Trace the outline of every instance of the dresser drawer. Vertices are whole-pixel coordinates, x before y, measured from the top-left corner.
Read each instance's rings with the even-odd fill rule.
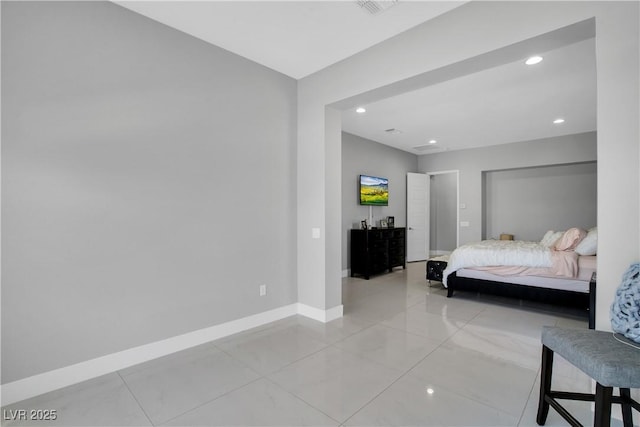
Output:
[[[404,269],[406,260],[405,253],[406,249],[405,234],[405,228],[368,229],[357,229],[351,230],[351,266],[351,276],[358,275],[363,275],[367,280],[371,274],[392,270],[393,267],[402,266]]]

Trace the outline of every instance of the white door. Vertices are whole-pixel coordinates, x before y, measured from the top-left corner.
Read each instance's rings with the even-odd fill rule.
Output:
[[[407,261],[410,262],[426,260],[428,258],[429,248],[429,178],[427,174],[413,173],[407,173]]]

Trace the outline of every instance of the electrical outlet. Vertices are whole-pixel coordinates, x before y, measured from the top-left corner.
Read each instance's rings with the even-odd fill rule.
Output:
[[[262,284],[261,286],[260,284],[259,290],[260,296],[265,296],[267,292],[267,286],[266,284]]]

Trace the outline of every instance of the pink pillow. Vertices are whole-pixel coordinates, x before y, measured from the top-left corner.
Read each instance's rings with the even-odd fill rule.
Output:
[[[554,245],[554,249],[560,251],[569,251],[574,249],[587,234],[587,231],[577,228],[569,228],[563,235]]]

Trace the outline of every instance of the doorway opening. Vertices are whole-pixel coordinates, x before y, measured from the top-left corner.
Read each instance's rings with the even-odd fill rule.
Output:
[[[459,245],[459,172],[455,170],[445,171],[407,174],[407,262],[424,261],[433,257],[451,253]]]
[[[459,228],[458,230],[459,216],[458,171],[444,171],[446,172],[428,173],[430,182],[429,189],[429,258],[444,255],[448,255],[458,246]]]

